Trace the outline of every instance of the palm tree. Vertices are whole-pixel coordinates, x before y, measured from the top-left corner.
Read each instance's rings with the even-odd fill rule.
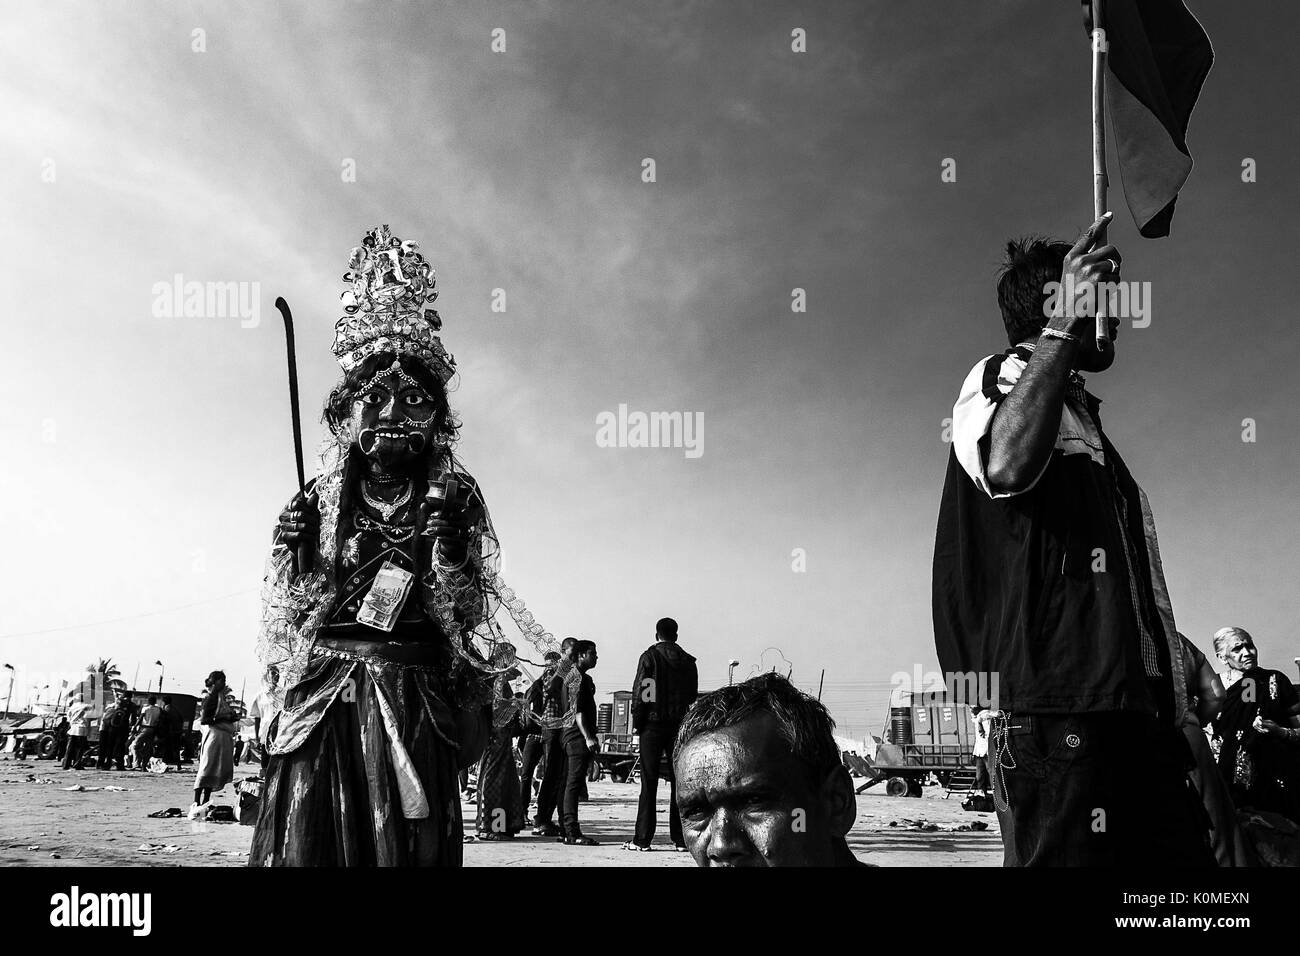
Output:
[[[101,658],[87,666],[87,670],[94,671],[98,673],[103,674],[106,680],[120,676],[120,669],[112,662],[111,658]]]
[[[120,678],[120,669],[112,662],[111,658],[101,658],[87,666],[87,670],[93,671],[102,675],[105,688],[109,691],[128,690],[126,682]]]

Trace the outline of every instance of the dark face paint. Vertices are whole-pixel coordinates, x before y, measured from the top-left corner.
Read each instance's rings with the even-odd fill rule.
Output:
[[[381,372],[370,382],[352,404],[352,422],[357,444],[362,453],[382,470],[390,471],[408,464],[422,456],[432,444],[437,405],[433,397],[418,384],[412,384],[409,376],[404,380],[399,370]]]

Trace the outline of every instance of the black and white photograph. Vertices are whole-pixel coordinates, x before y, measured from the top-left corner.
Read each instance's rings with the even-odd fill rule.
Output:
[[[593,931],[640,932],[624,904],[729,898],[733,921],[760,924],[765,893],[826,891],[869,938],[969,946],[1014,912],[1051,906],[1060,931],[1192,930],[1219,946],[1253,929],[1296,933],[1287,905],[1300,863],[1300,313],[1295,305],[1300,8],[1262,0],[660,0],[8,0],[0,29],[0,244],[5,262],[0,650],[0,898],[53,937],[201,939],[214,889],[310,908],[390,884],[380,870],[447,867],[393,909],[416,919],[431,891],[444,907],[597,906]],[[704,890],[720,876],[646,872],[720,867],[857,869]],[[527,883],[513,905],[490,875],[505,867],[565,870]],[[261,902],[223,946],[289,927]]]

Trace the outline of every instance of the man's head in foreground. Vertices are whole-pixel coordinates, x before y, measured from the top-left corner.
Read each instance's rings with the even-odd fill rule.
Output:
[[[833,737],[833,723],[825,707],[776,674],[766,674],[737,685],[721,688],[699,698],[684,717],[673,752],[678,801],[686,844],[698,866],[818,866],[851,865],[856,862],[844,839],[856,818],[856,804],[851,781]]]

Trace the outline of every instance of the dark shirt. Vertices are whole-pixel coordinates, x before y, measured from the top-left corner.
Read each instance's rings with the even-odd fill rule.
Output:
[[[1029,489],[1016,494],[994,494],[985,477],[991,420],[1033,353],[1020,346],[978,363],[968,377],[953,412],[953,439],[936,534],[932,596],[936,649],[943,672],[998,676],[998,707],[1009,711],[1055,713],[1119,710],[1157,711],[1173,720],[1170,651],[1154,597],[1141,491],[1101,428],[1098,399],[1085,392],[1078,377],[1069,385],[1055,448],[1043,472]]]
[[[591,734],[595,735],[596,729],[597,711],[594,682],[587,674],[579,672],[581,677],[577,683],[575,718],[573,725],[566,732],[566,739],[585,739],[578,725],[576,717],[581,716],[587,729]]]
[[[652,723],[670,727],[678,725],[698,695],[698,672],[695,658],[686,652],[675,642],[659,641],[646,650],[640,657],[633,685],[633,730],[638,733]]]

